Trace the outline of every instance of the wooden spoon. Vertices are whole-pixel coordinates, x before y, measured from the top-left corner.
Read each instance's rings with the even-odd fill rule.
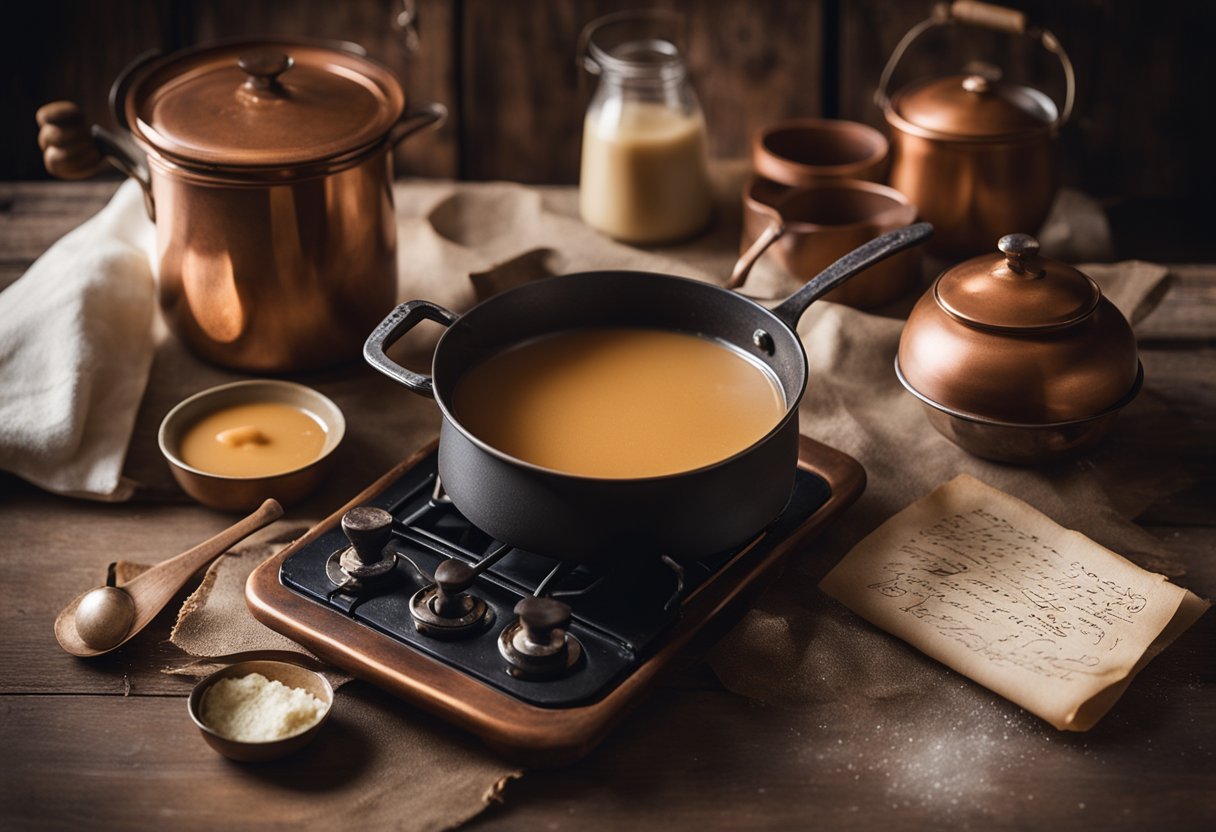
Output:
[[[108,586],[91,589],[75,599],[56,618],[54,628],[57,641],[68,653],[82,657],[102,655],[120,646],[140,632],[164,607],[196,572],[245,538],[283,516],[283,509],[276,500],[268,499],[252,514],[204,542],[146,571],[120,587]],[[87,642],[78,629],[76,614],[83,601],[89,624],[82,629],[90,636]]]

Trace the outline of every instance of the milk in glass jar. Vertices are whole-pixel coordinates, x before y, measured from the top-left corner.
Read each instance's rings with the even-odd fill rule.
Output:
[[[708,174],[706,128],[703,113],[689,81],[685,62],[674,41],[677,18],[657,12],[624,12],[595,20],[584,29],[580,57],[588,72],[600,78],[584,119],[579,198],[581,217],[590,226],[618,240],[636,244],[652,244],[688,238],[708,225],[712,212],[712,196]]]

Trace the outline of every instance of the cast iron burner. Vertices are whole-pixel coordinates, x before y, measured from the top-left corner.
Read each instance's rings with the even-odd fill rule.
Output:
[[[313,650],[320,656],[481,735],[492,746],[533,765],[576,759],[592,747],[704,628],[741,605],[763,574],[855,499],[864,487],[864,472],[852,458],[803,437],[792,497],[782,514],[747,545],[683,564],[667,559],[628,561],[613,570],[555,561],[495,541],[468,522],[439,488],[434,445],[394,469],[349,505],[256,569],[247,586],[247,598],[255,617]]]

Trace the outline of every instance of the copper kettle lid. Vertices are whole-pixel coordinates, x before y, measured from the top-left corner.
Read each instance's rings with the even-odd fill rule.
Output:
[[[1089,316],[1097,306],[1102,296],[1099,287],[1091,278],[1067,264],[1041,257],[1037,240],[1028,234],[1009,234],[998,241],[999,254],[979,256],[958,265],[941,276],[933,288],[936,301],[947,313],[962,322],[988,329],[1007,330],[1041,330],[1069,326]]]
[[[983,74],[947,76],[915,83],[896,94],[891,103],[892,111],[910,126],[939,138],[986,138],[1013,136],[1043,131],[1055,123],[1057,116],[1056,105],[1048,96],[1033,88],[990,79]]]
[[[332,159],[358,151],[381,140],[404,111],[405,97],[401,86],[387,68],[351,51],[303,41],[265,40],[228,43],[175,53],[149,65],[130,85],[123,110],[133,131],[159,152],[185,164],[230,167],[281,167]]]

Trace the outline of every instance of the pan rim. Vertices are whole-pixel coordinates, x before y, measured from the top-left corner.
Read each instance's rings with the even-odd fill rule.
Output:
[[[556,275],[515,287],[480,302],[461,315],[457,322],[445,330],[437,341],[432,362],[432,381],[435,401],[445,419],[468,441],[501,461],[538,474],[574,482],[597,483],[604,486],[659,482],[706,474],[734,463],[773,439],[785,430],[791,418],[796,417],[809,382],[809,362],[801,337],[770,310],[751,298],[709,282],[661,273],[638,270],[609,269]],[[687,286],[697,286],[693,291],[707,291],[726,294],[767,318],[777,330],[787,332],[797,346],[801,362],[800,380],[796,394],[787,397],[785,413],[767,433],[746,447],[727,457],[699,467],[675,472],[643,477],[599,477],[572,473],[535,464],[506,453],[479,438],[456,417],[449,407],[440,385],[435,382],[435,364],[445,342],[456,328],[470,316],[490,314],[482,310],[509,296],[526,293],[554,280],[607,277],[611,275],[645,276]],[[706,333],[694,333],[737,348],[720,337]]]

